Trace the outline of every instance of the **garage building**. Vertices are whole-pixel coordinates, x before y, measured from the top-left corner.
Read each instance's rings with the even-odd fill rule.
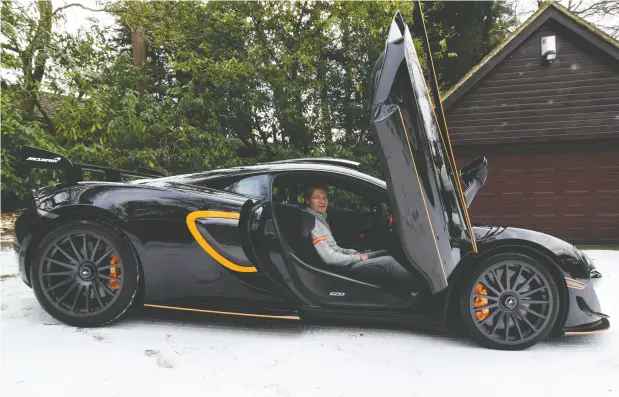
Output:
[[[443,99],[450,134],[458,166],[462,167],[469,160],[482,155],[488,158],[490,172],[486,184],[475,198],[470,210],[473,222],[528,228],[549,233],[578,245],[619,245],[619,43],[558,5],[551,3],[541,8],[503,43],[451,89]],[[542,40],[548,52],[542,56]]]

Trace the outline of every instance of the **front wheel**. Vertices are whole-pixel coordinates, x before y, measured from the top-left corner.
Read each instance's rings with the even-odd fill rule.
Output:
[[[134,300],[138,289],[139,273],[137,260],[130,245],[112,228],[104,224],[90,221],[72,221],[61,225],[42,239],[32,264],[31,277],[34,292],[37,299],[46,311],[59,320],[67,324],[80,327],[100,326],[112,322],[124,314]]]
[[[475,341],[488,348],[504,350],[522,350],[532,346],[547,336],[552,329],[558,316],[559,302],[558,288],[549,271],[536,260],[527,255],[514,253],[512,254],[499,254],[488,258],[477,265],[465,280],[460,299],[460,307],[464,328]]]

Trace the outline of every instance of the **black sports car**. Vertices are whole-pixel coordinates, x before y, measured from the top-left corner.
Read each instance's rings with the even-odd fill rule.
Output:
[[[118,319],[133,304],[168,309],[292,320],[350,318],[440,326],[459,323],[481,346],[513,350],[528,348],[550,334],[583,334],[609,329],[608,315],[602,315],[591,277],[595,269],[587,256],[568,242],[534,231],[501,226],[471,225],[467,209],[488,174],[487,160],[481,157],[457,171],[438,95],[434,94],[435,113],[409,30],[400,13],[392,21],[385,49],[372,73],[371,127],[385,181],[360,172],[356,161],[326,158],[308,158],[165,177],[149,171],[136,172],[72,163],[62,155],[31,147],[24,148],[25,163],[31,167],[59,169],[66,178],[62,183],[34,191],[30,205],[16,221],[15,241],[21,276],[47,311],[62,322],[77,326],[100,326]],[[326,266],[312,251],[311,232],[315,219],[301,208],[303,188],[312,182],[330,186],[329,225],[340,246],[359,250],[386,249],[419,280],[412,295],[402,295],[381,284],[353,278],[345,269]],[[104,181],[83,181],[84,170],[105,173]]]

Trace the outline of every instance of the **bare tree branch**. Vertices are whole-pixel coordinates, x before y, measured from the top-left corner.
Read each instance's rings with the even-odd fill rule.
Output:
[[[619,23],[614,22],[619,20],[613,17],[619,16],[619,0],[569,0],[567,3],[567,7],[570,12],[579,17],[588,20],[611,36],[616,39],[619,31]],[[604,22],[608,19],[608,23]]]
[[[605,30],[607,34],[616,39],[619,39],[619,25],[615,26],[598,25],[599,28]]]
[[[577,5],[572,5],[572,1],[570,0],[568,7],[567,7],[569,11],[575,12],[582,4],[584,0],[580,0]]]
[[[581,0],[577,5],[571,8],[568,8],[570,11],[582,17],[592,16],[596,14],[611,14],[611,15],[619,13],[619,1],[615,0],[599,0],[592,3],[583,9],[579,9],[582,4],[584,0]]]
[[[27,13],[26,7],[14,7],[16,8],[12,8],[12,10],[13,12],[21,14],[20,16],[26,18],[26,19],[29,18],[28,11]]]
[[[76,6],[89,11],[98,12],[119,13],[124,12],[126,11],[120,10],[116,10],[112,11],[108,9],[94,9],[83,5],[78,3],[71,3],[58,8],[57,9],[53,11],[53,15],[55,15],[59,12],[68,8]]]

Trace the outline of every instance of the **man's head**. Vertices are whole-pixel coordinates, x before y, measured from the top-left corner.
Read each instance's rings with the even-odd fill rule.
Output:
[[[328,192],[326,187],[322,185],[312,185],[306,190],[305,195],[305,204],[307,205],[315,211],[320,213],[324,213],[327,211],[328,203]]]

